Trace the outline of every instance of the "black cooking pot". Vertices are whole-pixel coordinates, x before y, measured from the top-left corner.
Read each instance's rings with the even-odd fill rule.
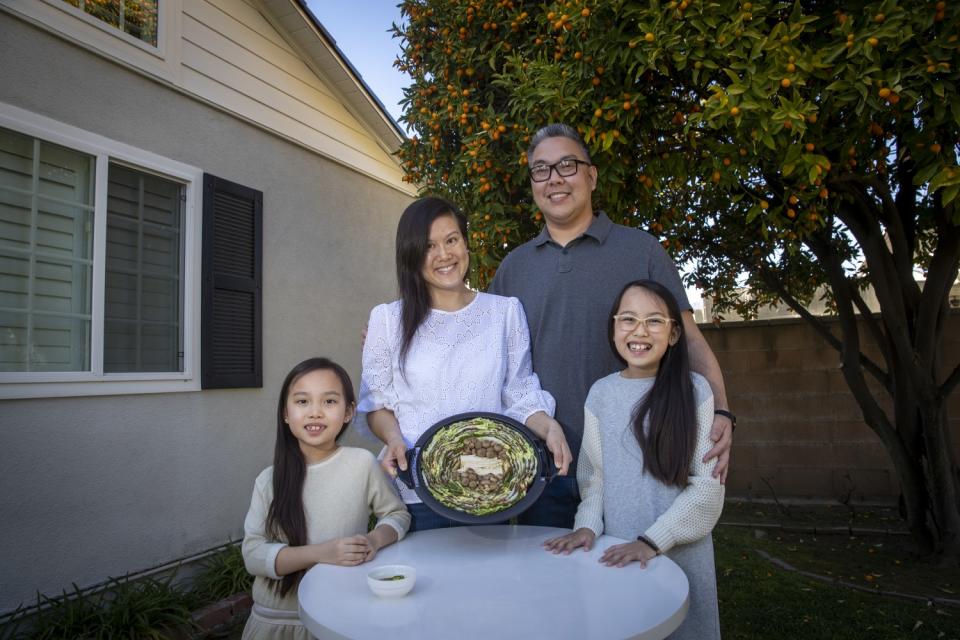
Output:
[[[418,439],[413,448],[406,450],[407,470],[399,471],[398,476],[409,488],[414,490],[423,503],[438,514],[455,521],[467,524],[490,524],[504,521],[523,512],[537,500],[547,484],[556,474],[556,468],[544,442],[535,436],[526,426],[507,416],[493,413],[481,412],[469,412],[448,417],[438,422],[425,431]],[[430,491],[428,484],[424,478],[420,462],[421,454],[436,434],[456,423],[477,418],[484,418],[494,421],[506,429],[511,429],[519,433],[534,449],[537,467],[534,478],[523,497],[517,502],[502,510],[482,515],[471,514],[450,507],[440,502]]]

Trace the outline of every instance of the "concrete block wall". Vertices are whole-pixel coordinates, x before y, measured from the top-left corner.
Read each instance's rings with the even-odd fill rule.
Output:
[[[862,414],[839,369],[840,355],[802,319],[782,319],[700,326],[721,364],[731,408],[739,416],[726,492],[731,497],[792,499],[849,500],[856,502],[895,502],[900,491],[897,477],[883,444],[862,419]],[[960,313],[954,312],[949,316],[942,356],[944,371],[960,362]],[[955,457],[960,460],[960,390],[947,401]],[[867,353],[879,363],[882,357],[861,323],[861,342],[867,345]],[[825,319],[836,336],[840,327],[835,319]]]

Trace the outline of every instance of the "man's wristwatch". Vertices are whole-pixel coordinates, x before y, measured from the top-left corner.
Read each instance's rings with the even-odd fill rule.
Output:
[[[714,411],[715,415],[719,415],[723,416],[727,418],[731,421],[732,425],[732,431],[734,431],[736,427],[737,423],[736,416],[731,412],[727,410],[721,409],[717,409]]]

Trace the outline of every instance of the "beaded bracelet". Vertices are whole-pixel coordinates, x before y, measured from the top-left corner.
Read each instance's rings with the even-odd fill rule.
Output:
[[[654,551],[657,556],[661,555],[662,553],[658,546],[652,542],[649,538],[644,535],[637,536],[637,540],[643,542],[648,546]]]
[[[735,431],[737,424],[736,416],[731,412],[727,410],[719,409],[714,410],[715,415],[719,415],[723,416],[727,418],[731,421],[732,425],[731,431]]]

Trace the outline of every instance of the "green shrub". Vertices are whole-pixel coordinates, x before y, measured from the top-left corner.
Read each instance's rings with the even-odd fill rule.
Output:
[[[74,583],[72,592],[64,591],[58,598],[37,594],[37,613],[20,608],[0,627],[0,640],[141,640],[168,638],[173,630],[191,626],[191,610],[241,592],[249,592],[253,579],[246,571],[239,545],[230,543],[203,561],[189,591],[173,583],[176,571],[163,578],[111,578],[103,590],[86,594]]]
[[[249,592],[253,581],[252,576],[247,572],[239,546],[231,544],[226,546],[224,550],[206,558],[201,564],[202,568],[193,581],[193,588],[190,595],[195,599],[197,605],[213,602],[240,592]]]
[[[38,605],[46,607],[33,621],[33,625],[22,637],[28,640],[52,640],[66,638],[82,640],[119,640],[160,639],[168,637],[172,629],[189,624],[191,612],[189,598],[185,592],[172,584],[174,574],[162,579],[148,578],[133,580],[127,578],[111,579],[107,590],[94,595],[84,595],[75,584],[73,594],[64,593],[59,599],[38,595]]]

